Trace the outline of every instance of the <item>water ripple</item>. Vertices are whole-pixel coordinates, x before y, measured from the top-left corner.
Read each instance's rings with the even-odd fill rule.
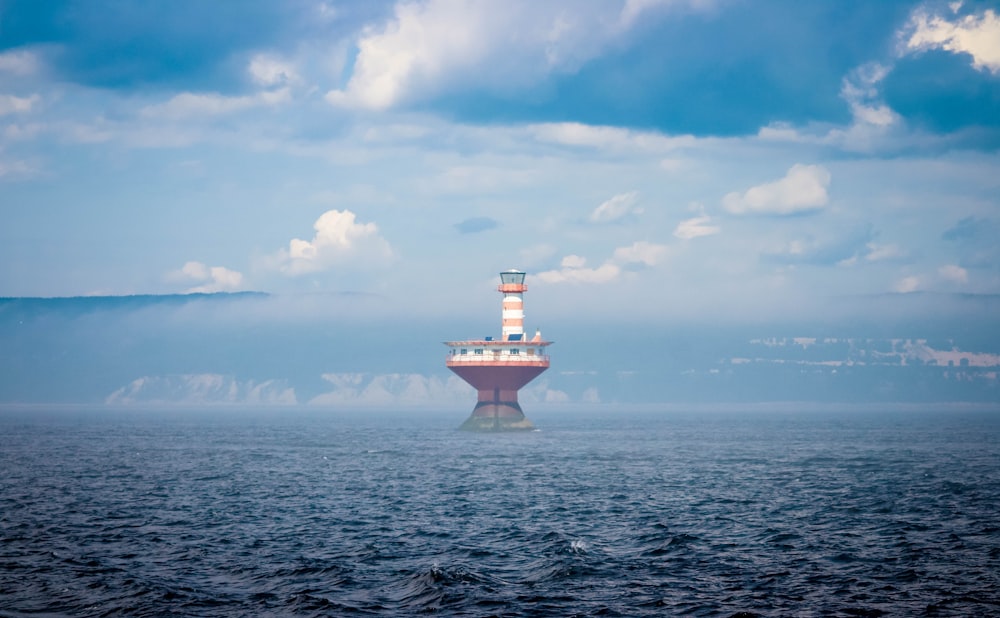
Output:
[[[77,416],[66,413],[0,416],[0,615],[134,616],[389,616],[432,613],[463,616],[566,615],[639,616],[951,616],[1000,615],[1000,421],[994,415],[855,416],[765,415],[550,418],[545,432],[494,437],[453,432],[451,417],[193,414],[108,413]]]

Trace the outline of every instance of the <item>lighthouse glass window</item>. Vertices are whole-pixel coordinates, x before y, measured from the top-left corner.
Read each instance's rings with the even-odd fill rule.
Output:
[[[525,273],[521,272],[505,272],[501,274],[501,282],[504,284],[523,284],[525,276]]]

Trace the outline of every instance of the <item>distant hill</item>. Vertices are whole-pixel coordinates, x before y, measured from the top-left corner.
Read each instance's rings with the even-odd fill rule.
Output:
[[[367,308],[379,306],[380,298],[361,295],[284,296],[247,292],[234,294],[52,298],[0,298],[0,403],[83,403],[107,405],[311,405],[328,406],[473,404],[470,389],[445,369],[443,341],[498,327],[499,315],[473,322],[445,315],[438,319],[381,318]],[[527,388],[522,402],[617,402],[621,403],[811,401],[822,402],[1000,402],[1000,312],[992,312],[1000,297],[930,298],[950,307],[940,315],[892,311],[877,319],[741,325],[591,323],[577,316],[545,329],[553,340],[551,369]],[[899,305],[916,298],[896,296],[872,301]]]
[[[0,297],[0,321],[8,319],[30,319],[46,313],[54,313],[68,316],[81,315],[98,311],[132,311],[152,307],[177,307],[192,303],[215,303],[238,302],[256,299],[267,299],[269,295],[263,292],[248,291],[231,293],[205,293],[162,295],[88,296],[66,297]]]

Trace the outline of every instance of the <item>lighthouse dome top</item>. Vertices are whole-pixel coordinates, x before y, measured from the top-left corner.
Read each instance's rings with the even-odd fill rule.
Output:
[[[500,273],[502,284],[523,284],[526,273],[515,269],[511,269]]]

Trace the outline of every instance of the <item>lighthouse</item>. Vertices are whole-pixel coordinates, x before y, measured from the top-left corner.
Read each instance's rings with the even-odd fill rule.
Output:
[[[474,431],[502,431],[534,429],[531,421],[526,418],[518,402],[518,390],[549,368],[549,359],[545,349],[553,342],[543,341],[539,330],[530,340],[525,337],[524,324],[523,295],[527,290],[524,271],[509,270],[499,274],[501,282],[497,289],[502,295],[502,314],[501,335],[498,340],[491,336],[480,339],[444,342],[449,348],[446,360],[447,367],[478,391],[478,401],[471,415],[459,428]]]

